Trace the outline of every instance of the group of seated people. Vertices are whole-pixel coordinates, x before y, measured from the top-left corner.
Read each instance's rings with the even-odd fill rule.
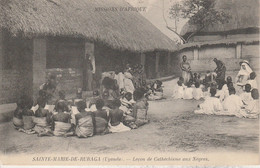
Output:
[[[119,93],[118,89],[115,85],[116,83],[114,79],[107,77],[105,77],[102,82],[103,86],[100,91],[93,91],[93,96],[88,98],[82,98],[82,89],[79,88],[76,93],[76,98],[72,100],[66,100],[65,91],[59,91],[59,99],[52,105],[47,104],[47,98],[43,90],[39,90],[39,96],[36,103],[33,105],[32,99],[23,95],[17,103],[17,107],[14,112],[13,123],[17,130],[30,134],[36,133],[39,136],[66,136],[88,137],[95,135],[101,135],[109,133],[128,131],[132,129],[135,129],[149,122],[147,115],[148,105],[149,105],[145,96],[145,90],[141,88],[135,89],[133,93],[129,92]]]
[[[257,118],[259,114],[259,94],[257,86],[256,77],[256,73],[252,72],[247,82],[244,86],[236,86],[242,88],[243,92],[237,96],[235,86],[230,76],[227,77],[225,81],[220,81],[217,83],[214,79],[214,74],[207,72],[204,79],[202,81],[195,73],[194,77],[188,81],[186,85],[184,84],[182,76],[180,77],[175,88],[174,89],[172,98],[177,99],[187,99],[204,100],[204,102],[198,106],[199,110],[195,110],[195,113],[200,114],[230,115],[233,116],[249,118]]]

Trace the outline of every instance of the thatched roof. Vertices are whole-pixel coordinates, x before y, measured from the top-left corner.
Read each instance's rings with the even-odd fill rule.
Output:
[[[259,43],[259,38],[257,37],[253,38],[242,38],[228,39],[224,39],[212,41],[200,42],[196,42],[188,43],[184,44],[179,47],[180,50],[189,48],[193,48],[197,47],[199,48],[205,46],[221,45],[223,44],[227,45],[231,45],[239,43],[244,44],[248,44]]]
[[[44,35],[57,36],[64,36],[81,37],[94,42],[101,42],[115,49],[138,51],[168,50],[173,51],[177,48],[175,43],[162,33],[139,13],[135,11],[113,11],[107,7],[131,7],[128,3],[123,0],[0,0],[0,28],[8,29],[13,35],[21,33],[26,36],[40,36]],[[101,9],[102,8],[107,10],[96,11],[97,8]]]
[[[229,14],[231,18],[230,18],[228,23],[220,24],[215,24],[212,26],[205,27],[201,32],[224,32],[228,31],[245,29],[250,28],[259,28],[259,0],[216,0],[215,8],[218,10],[223,10],[228,14]],[[186,23],[183,28],[180,34],[184,36],[197,30],[197,27],[188,23]]]

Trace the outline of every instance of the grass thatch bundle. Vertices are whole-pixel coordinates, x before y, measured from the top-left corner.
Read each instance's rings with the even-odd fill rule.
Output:
[[[128,3],[123,0],[0,0],[0,27],[8,30],[14,35],[21,33],[26,36],[43,36],[47,35],[56,36],[64,36],[81,37],[87,40],[101,42],[116,49],[139,51],[168,50],[173,51],[177,48],[176,44],[154,26],[139,13],[135,11],[121,11],[103,10],[112,7],[119,9],[122,7],[131,7]],[[102,10],[97,10],[98,8]]]
[[[240,38],[228,39],[224,39],[212,41],[200,42],[193,42],[184,44],[179,47],[180,50],[188,48],[198,47],[199,48],[203,46],[221,45],[233,45],[239,43],[244,44],[248,44],[259,43],[259,39],[258,37],[252,38],[244,37],[246,38]]]
[[[225,12],[231,17],[227,23],[221,24],[214,24],[206,27],[202,30],[199,32],[223,32],[235,30],[241,29],[239,30],[250,28],[259,28],[259,0],[216,0],[215,8],[218,10],[221,10]],[[185,36],[190,33],[195,32],[196,32],[197,28],[195,25],[191,25],[188,23],[186,23],[183,28],[181,32],[181,35]]]

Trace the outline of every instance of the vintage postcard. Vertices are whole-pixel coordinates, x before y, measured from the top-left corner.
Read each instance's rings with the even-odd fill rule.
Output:
[[[189,165],[200,166],[259,165],[259,88],[260,84],[259,61],[259,0],[0,0],[0,156],[0,165],[67,165]]]

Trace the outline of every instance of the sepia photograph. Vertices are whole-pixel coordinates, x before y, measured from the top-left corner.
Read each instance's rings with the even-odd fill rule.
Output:
[[[259,126],[259,103],[260,67],[259,42],[260,18],[259,9],[260,0],[0,0],[0,166],[14,165],[169,165],[219,166],[260,165]]]

